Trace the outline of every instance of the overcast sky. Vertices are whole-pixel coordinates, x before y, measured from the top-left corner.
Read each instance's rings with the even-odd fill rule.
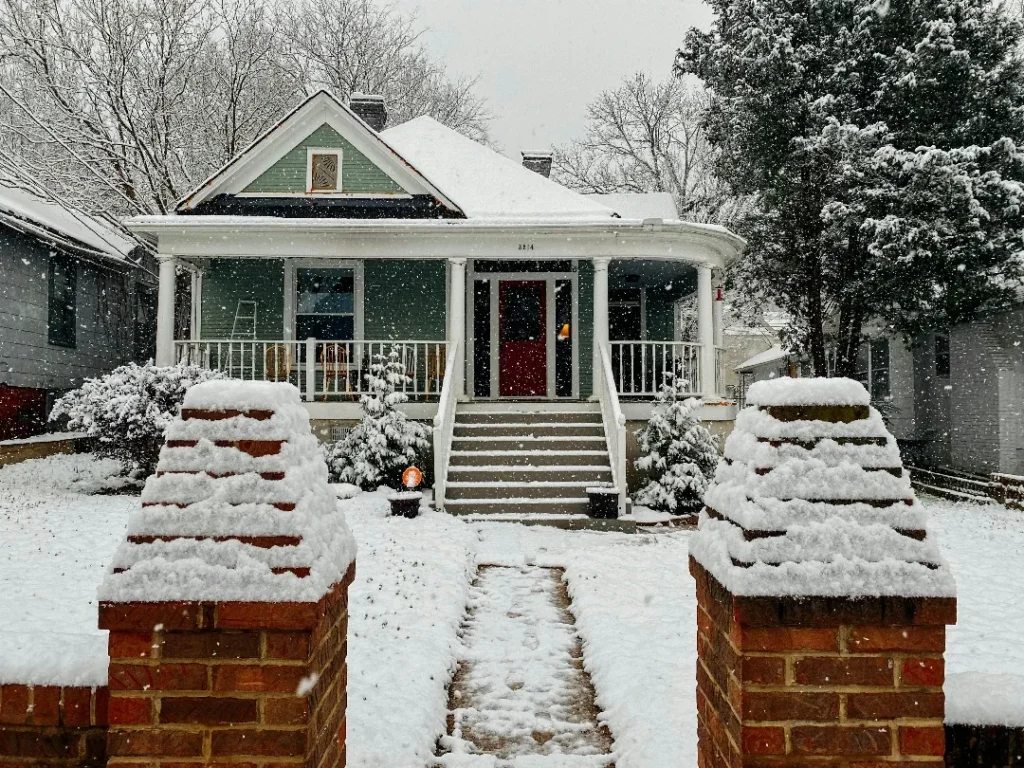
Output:
[[[616,86],[626,75],[640,70],[666,77],[688,26],[710,27],[712,14],[702,0],[394,0],[398,9],[416,12],[420,26],[426,28],[423,40],[433,55],[444,60],[454,75],[479,77],[478,92],[486,98],[494,115],[491,137],[515,160],[522,149],[545,149],[568,141],[582,134],[586,104],[603,90]]]

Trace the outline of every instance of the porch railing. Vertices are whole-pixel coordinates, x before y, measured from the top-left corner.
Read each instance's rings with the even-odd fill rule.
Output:
[[[436,509],[443,510],[446,496],[446,480],[454,430],[456,401],[463,388],[464,372],[464,348],[461,341],[457,341],[448,346],[452,363],[446,370],[437,411],[433,423],[434,469],[434,503]]]
[[[402,365],[408,380],[399,384],[396,389],[413,398],[436,398],[440,396],[447,365],[448,350],[446,341],[404,340],[370,340],[346,341],[309,338],[305,340],[254,340],[220,339],[175,341],[175,358],[178,362],[199,365],[208,369],[222,371],[231,378],[288,382],[297,386],[307,400],[354,399],[368,391],[367,375],[371,363],[377,355],[394,356]]]
[[[627,493],[626,462],[626,420],[619,404],[608,346],[600,345],[600,370],[595,379],[609,453],[613,482],[618,492],[618,508],[620,517],[625,514]]]
[[[653,397],[659,392],[667,374],[675,374],[677,384],[682,394],[700,394],[701,345],[696,343],[667,341],[614,341],[610,344],[610,365],[612,380],[619,394],[624,396]]]

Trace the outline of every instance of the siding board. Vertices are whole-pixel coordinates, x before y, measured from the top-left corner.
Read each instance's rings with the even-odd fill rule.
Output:
[[[244,300],[257,301],[257,312],[256,335],[258,339],[283,339],[284,265],[283,260],[255,259],[214,259],[203,276],[202,319],[202,338],[230,338],[238,302]]]
[[[446,336],[446,262],[442,260],[366,260],[364,275],[364,338],[371,339],[443,340]]]

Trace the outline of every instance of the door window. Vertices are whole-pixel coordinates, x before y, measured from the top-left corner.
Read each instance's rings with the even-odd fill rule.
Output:
[[[533,341],[541,338],[542,315],[540,290],[534,285],[510,285],[505,288],[506,294],[504,305],[503,341],[512,342]]]

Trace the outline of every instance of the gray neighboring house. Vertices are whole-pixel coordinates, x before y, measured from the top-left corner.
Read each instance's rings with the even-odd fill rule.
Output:
[[[898,337],[880,337],[863,344],[859,353],[857,378],[868,387],[874,401],[885,404],[885,415],[906,456],[907,463],[935,470],[951,470],[980,475],[1001,474],[1024,475],[1024,303],[1019,307],[955,326],[947,332],[927,332],[908,344]],[[754,381],[785,375],[809,375],[793,356],[776,344],[770,351],[752,357],[734,368],[742,380],[742,392]]]
[[[144,248],[99,220],[28,191],[9,180],[0,178],[0,440],[24,437],[42,432],[54,398],[63,392],[81,385],[85,378],[99,375],[131,360],[145,360],[153,356],[155,337],[155,260]]]

